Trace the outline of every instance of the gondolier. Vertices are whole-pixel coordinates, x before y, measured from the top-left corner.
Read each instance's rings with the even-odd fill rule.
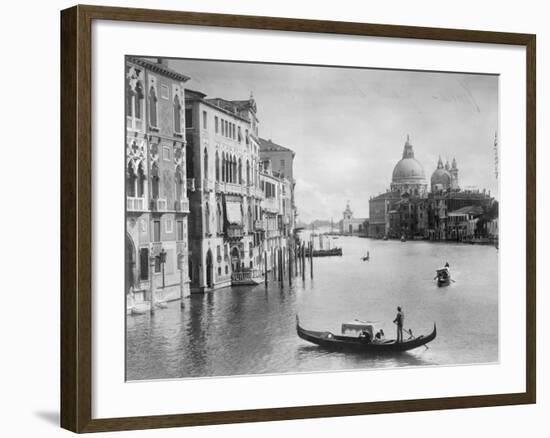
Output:
[[[397,313],[396,317],[393,322],[397,325],[397,337],[396,342],[403,342],[403,332],[404,318],[405,316],[403,311],[401,307],[399,305],[397,308]]]
[[[436,277],[433,279],[437,279],[437,282],[438,286],[447,286],[451,281],[450,266],[448,262],[446,262],[444,267],[436,270]]]

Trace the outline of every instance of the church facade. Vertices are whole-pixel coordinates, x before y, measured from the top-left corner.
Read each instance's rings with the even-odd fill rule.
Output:
[[[430,178],[429,190],[423,166],[414,156],[414,150],[408,135],[400,159],[393,169],[390,187],[386,192],[370,198],[369,203],[369,217],[368,236],[375,238],[391,238],[445,240],[454,240],[459,241],[483,237],[486,228],[483,223],[498,220],[498,204],[491,196],[490,192],[475,190],[462,190],[459,183],[459,171],[456,159],[452,158],[452,165],[447,161],[444,165],[441,156]]]
[[[346,208],[343,213],[343,218],[339,223],[340,233],[344,235],[356,235],[367,234],[368,230],[368,218],[355,218],[351,209],[348,201]]]

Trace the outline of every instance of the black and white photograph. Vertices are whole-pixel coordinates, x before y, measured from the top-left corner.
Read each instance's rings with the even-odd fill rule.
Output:
[[[124,60],[125,130],[125,214],[125,309],[120,309],[126,320],[126,381],[130,381],[426,367],[499,363],[499,75],[480,72],[448,72],[190,59],[127,55]]]

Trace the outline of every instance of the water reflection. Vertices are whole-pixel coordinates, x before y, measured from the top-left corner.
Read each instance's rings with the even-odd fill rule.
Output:
[[[271,280],[267,289],[263,286],[230,288],[192,297],[186,301],[185,309],[180,309],[179,302],[170,303],[167,309],[160,310],[154,315],[127,316],[127,376],[128,380],[316,371],[491,362],[498,360],[498,253],[491,247],[421,242],[376,241],[350,237],[338,239],[344,250],[344,257],[314,259],[314,280],[310,280],[308,265],[306,280],[296,277],[291,288],[286,278],[283,286]],[[299,339],[295,331],[295,314],[299,314],[304,327],[316,330],[328,330],[338,334],[341,323],[355,318],[377,320],[389,338],[396,335],[392,322],[397,304],[403,306],[406,314],[406,328],[412,328],[416,335],[429,333],[435,321],[438,327],[438,336],[429,346],[396,355],[376,356],[360,353],[331,352]],[[439,289],[433,280],[435,269],[440,266],[448,260],[456,282]],[[359,259],[368,249],[371,260],[365,263]]]

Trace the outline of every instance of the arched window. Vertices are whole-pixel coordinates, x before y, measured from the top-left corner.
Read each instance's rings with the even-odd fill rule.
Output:
[[[238,163],[238,183],[241,184],[243,183],[242,176],[242,163],[241,158],[239,158]]]
[[[232,170],[232,175],[233,177],[232,182],[235,183],[237,182],[237,161],[236,157],[233,157],[232,165],[233,163]]]
[[[135,94],[129,82],[127,83],[126,92],[126,116],[131,117],[133,116],[134,96]]]
[[[222,157],[221,170],[221,174],[222,182],[225,182],[226,178],[226,161],[225,152],[222,152]]]
[[[219,202],[217,205],[217,230],[219,234],[223,233],[223,218],[221,205]]]
[[[151,126],[153,127],[157,127],[157,99],[155,90],[153,86],[151,86],[149,92],[149,121]]]
[[[218,183],[220,179],[220,171],[219,166],[220,164],[219,159],[219,155],[218,151],[216,151],[215,158],[215,178]]]
[[[134,101],[134,117],[137,119],[141,119],[142,117],[143,100],[144,96],[143,87],[140,81],[139,80],[136,84],[135,88]]]
[[[181,106],[179,98],[177,94],[176,93],[174,100],[174,130],[177,134],[181,132]]]
[[[127,188],[127,196],[130,197],[135,197],[136,195],[136,174],[135,174],[133,166],[131,162],[129,162],[127,168],[126,176]]]
[[[152,199],[158,199],[159,197],[159,170],[157,165],[156,163],[152,165],[151,176],[151,183],[152,181],[151,187],[152,191],[151,195]]]
[[[210,203],[206,202],[205,207],[205,228],[204,226],[205,232],[206,234],[210,234],[210,211],[209,204]]]
[[[249,186],[250,184],[250,165],[248,159],[246,162],[246,185]]]
[[[252,231],[253,229],[253,220],[252,211],[250,205],[248,207],[248,221],[249,231]]]
[[[143,163],[142,165],[141,161],[138,167],[137,180],[137,197],[141,198],[145,196],[145,173],[143,167]]]
[[[208,153],[206,147],[204,150],[204,178],[207,179],[208,179]]]

